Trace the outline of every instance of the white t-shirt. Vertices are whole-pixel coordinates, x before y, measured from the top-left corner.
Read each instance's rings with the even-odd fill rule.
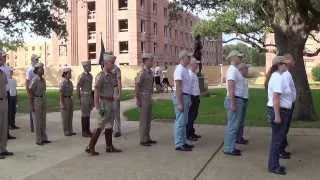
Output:
[[[16,96],[17,94],[17,89],[16,91],[17,84],[16,80],[11,78],[9,78],[8,83],[9,90],[10,96]]]
[[[165,79],[163,78],[168,78],[168,69],[167,71],[166,69],[162,71],[162,78]]]
[[[228,83],[229,79],[230,80],[234,81],[235,85],[235,96],[241,97],[243,96],[242,93],[242,83],[243,77],[240,72],[234,65],[230,65],[227,72],[227,79],[226,77],[227,85],[227,96],[229,96]]]
[[[156,77],[160,77],[161,75],[161,69],[158,65],[156,68],[155,66],[154,75]]]
[[[0,66],[0,68],[6,75],[8,81],[9,81],[10,75],[10,67],[5,64],[6,65]],[[6,89],[6,91],[9,91],[9,87],[7,84]]]
[[[174,81],[176,81],[177,80],[181,80],[182,82],[182,89],[183,93],[190,94],[191,94],[191,79],[187,68],[180,64],[178,64],[174,72]],[[174,86],[176,87],[176,83],[174,82]]]
[[[283,73],[282,76],[287,87],[288,86],[291,90],[292,94],[291,93],[292,102],[295,102],[296,100],[296,90],[295,86],[291,73],[288,71],[287,71]]]
[[[281,94],[280,97],[280,107],[283,108],[291,109],[292,105],[292,101],[293,103],[291,96],[292,93],[290,88],[288,87],[284,81],[284,79],[280,73],[278,72],[274,72],[271,76],[271,77],[268,84],[268,101],[267,106],[272,107],[273,107],[273,97],[274,93],[278,93]]]
[[[241,81],[243,82],[241,82],[242,84],[241,89],[242,93],[241,97],[246,98],[244,99],[248,99],[249,95],[248,80],[248,79],[243,77]]]
[[[189,73],[191,78],[191,88],[192,86],[191,90],[192,88],[191,93],[191,95],[195,96],[199,96],[200,94],[199,82],[198,77],[199,76],[195,75],[197,74],[191,71],[193,70],[189,69]]]
[[[29,80],[29,85],[27,86],[29,86],[31,82],[35,75],[34,70],[35,69],[31,64],[26,71],[26,80]]]

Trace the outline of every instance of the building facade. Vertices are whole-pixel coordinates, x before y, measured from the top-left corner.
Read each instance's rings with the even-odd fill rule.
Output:
[[[193,29],[200,19],[189,13],[183,13],[177,22],[169,22],[170,13],[168,10],[169,1],[165,0],[93,0],[68,0],[69,10],[66,15],[68,35],[66,42],[55,37],[52,39],[53,49],[52,51],[54,55],[62,64],[77,65],[86,60],[91,60],[93,64],[98,64],[102,43],[106,50],[111,50],[118,58],[118,64],[123,65],[138,65],[142,62],[141,58],[143,53],[153,53],[155,56],[155,62],[173,64],[177,62],[179,51],[186,49],[193,52],[194,40],[192,33]],[[206,65],[217,65],[222,63],[222,56],[223,52],[222,43],[222,37],[216,41],[211,41],[203,40],[203,63]],[[67,52],[65,54],[60,52]]]

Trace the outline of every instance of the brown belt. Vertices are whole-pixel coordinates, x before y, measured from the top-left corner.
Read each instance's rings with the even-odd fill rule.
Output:
[[[110,101],[114,101],[114,98],[112,97],[106,97],[100,96],[100,99]]]
[[[65,98],[72,98],[72,96],[62,96]]]

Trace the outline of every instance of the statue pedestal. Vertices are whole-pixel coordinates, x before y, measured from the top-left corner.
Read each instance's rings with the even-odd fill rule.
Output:
[[[208,88],[208,82],[207,77],[203,76],[205,75],[200,74],[200,75],[198,74],[199,81],[199,85],[201,96],[207,96],[209,95]]]

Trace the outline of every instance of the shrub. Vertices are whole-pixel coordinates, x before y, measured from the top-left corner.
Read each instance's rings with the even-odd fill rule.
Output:
[[[320,66],[315,66],[317,67],[313,67],[312,70],[312,77],[314,81],[320,81]]]

